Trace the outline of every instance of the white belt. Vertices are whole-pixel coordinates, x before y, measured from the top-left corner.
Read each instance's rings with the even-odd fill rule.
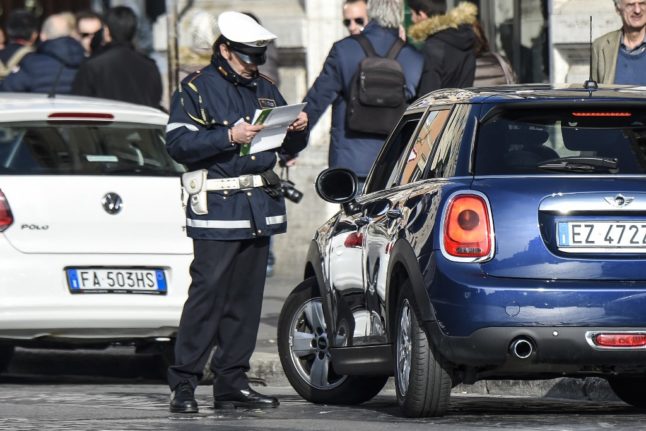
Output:
[[[264,185],[263,178],[259,175],[243,175],[235,178],[209,179],[206,182],[206,187],[207,191],[230,190],[242,189],[260,187]]]

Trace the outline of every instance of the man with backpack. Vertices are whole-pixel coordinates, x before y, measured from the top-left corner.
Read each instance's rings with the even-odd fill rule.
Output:
[[[11,12],[8,18],[7,23],[6,30],[8,42],[4,49],[0,50],[0,81],[17,68],[24,57],[34,50],[34,44],[38,35],[38,23],[36,18],[28,10],[18,9]]]
[[[403,13],[402,0],[369,0],[368,5],[368,23],[359,36],[353,35],[336,42],[328,54],[321,72],[303,100],[308,103],[305,108],[311,126],[317,122],[328,106],[332,103],[332,124],[328,163],[330,167],[342,167],[352,169],[363,184],[384,141],[408,103],[414,98],[423,68],[423,58],[414,47],[401,41],[398,35]]]

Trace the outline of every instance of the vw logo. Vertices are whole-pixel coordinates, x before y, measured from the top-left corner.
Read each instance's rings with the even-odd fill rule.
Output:
[[[621,194],[619,194],[614,197],[605,197],[604,200],[609,204],[614,207],[618,208],[622,208],[627,206],[634,201],[634,197],[625,197]]]
[[[120,212],[122,208],[122,200],[120,196],[115,193],[110,192],[103,196],[101,203],[104,209],[107,213],[112,215],[116,214]]]

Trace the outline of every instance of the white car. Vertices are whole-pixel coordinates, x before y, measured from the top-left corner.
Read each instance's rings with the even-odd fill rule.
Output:
[[[169,157],[165,149],[166,114],[152,108],[106,100],[67,96],[49,98],[45,95],[0,93],[0,371],[6,368],[16,346],[104,347],[116,342],[136,345],[139,350],[161,347],[158,353],[170,353],[190,281],[188,268],[192,259],[192,243],[185,233],[185,216],[181,202],[180,176],[184,169]]]

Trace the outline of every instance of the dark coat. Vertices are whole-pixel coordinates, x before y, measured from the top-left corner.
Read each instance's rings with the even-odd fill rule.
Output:
[[[332,104],[332,115],[331,138],[328,161],[329,167],[343,167],[351,169],[360,177],[366,177],[384,142],[384,136],[358,133],[347,130],[345,125],[347,104],[346,100],[349,96],[352,79],[358,69],[360,61],[366,56],[359,43],[353,37],[347,37],[334,44],[326,59],[321,72],[308,92],[304,100],[307,104],[305,110],[308,115],[310,128],[316,123],[329,105]],[[412,45],[406,44],[398,54],[397,61],[402,65],[406,80],[406,95],[410,102],[414,98],[422,71],[423,59]],[[362,32],[370,41],[378,55],[384,57],[398,36],[398,30],[381,27],[375,22],[371,20]]]
[[[412,26],[409,33],[415,40],[424,41],[422,49],[425,58],[424,69],[419,88],[419,97],[431,91],[446,88],[464,88],[473,86],[476,64],[475,45],[476,39],[472,26],[475,21],[477,13],[477,7],[467,2],[463,2],[458,6],[445,15],[439,15],[431,17]]]
[[[162,85],[160,73],[154,61],[143,54],[136,51],[131,44],[109,44],[98,53],[85,62],[80,68],[72,86],[72,94],[118,100],[159,108],[162,95]]]
[[[250,122],[256,109],[263,107],[286,105],[285,101],[274,84],[262,76],[249,80],[239,79],[221,57],[216,57],[217,65],[212,64],[186,77],[181,83],[180,92],[175,92],[172,98],[167,133],[167,151],[174,160],[185,165],[189,171],[208,169],[208,179],[231,178],[249,174],[259,174],[273,168],[276,163],[276,151],[282,150],[292,155],[300,151],[307,145],[308,131],[288,132],[280,148],[240,157],[240,146],[229,142],[228,131],[240,118]],[[271,197],[261,186],[247,190],[214,191],[208,192],[208,215],[196,215],[187,205],[187,234],[194,239],[233,240],[249,239],[286,232],[286,214],[283,196]]]
[[[49,93],[53,91],[57,94],[70,94],[72,82],[81,64],[85,60],[83,48],[78,41],[70,37],[66,36],[45,41],[37,46],[36,51],[24,57],[21,62],[18,70],[8,75],[2,83],[1,89],[5,91],[42,93]]]

